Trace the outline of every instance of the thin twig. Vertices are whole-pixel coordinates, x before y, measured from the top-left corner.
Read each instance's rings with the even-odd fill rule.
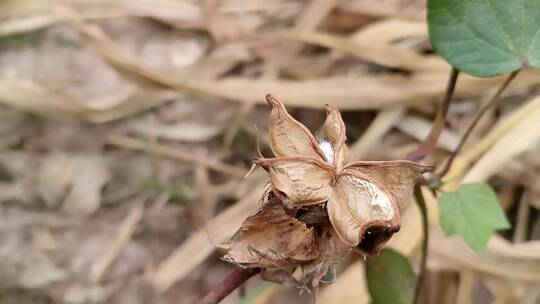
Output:
[[[452,68],[447,84],[446,92],[444,98],[443,102],[440,104],[429,135],[413,152],[411,152],[407,158],[414,161],[418,161],[423,159],[432,153],[439,138],[444,128],[449,106],[453,96],[458,78],[459,74],[459,70]]]
[[[197,303],[202,304],[216,304],[218,303],[233,291],[240,286],[251,277],[260,272],[260,268],[239,268],[234,271],[218,285],[216,286]]]
[[[420,186],[416,185],[414,190],[415,200],[420,210],[421,217],[422,221],[422,227],[423,235],[421,253],[420,267],[420,271],[417,280],[413,302],[413,304],[418,303],[421,288],[422,284],[426,271],[426,266],[428,250],[429,236],[428,218],[427,213],[427,209],[426,205]]]
[[[246,174],[246,170],[222,162],[209,156],[202,156],[193,152],[184,150],[179,147],[175,147],[163,144],[158,144],[156,143],[149,147],[147,142],[129,136],[121,135],[111,135],[108,139],[108,144],[128,149],[140,151],[148,151],[151,147],[150,151],[156,155],[178,160],[195,163],[195,164],[204,166],[216,171],[234,176],[242,179]]]
[[[144,208],[143,200],[142,200],[135,203],[128,215],[125,218],[120,225],[116,236],[113,240],[91,266],[90,271],[90,276],[93,282],[100,282],[110,267],[118,258],[124,249],[129,243],[137,227],[143,216]]]
[[[459,143],[455,151],[451,155],[446,162],[442,170],[440,171],[439,176],[442,177],[448,172],[456,156],[460,151],[469,136],[480,120],[488,110],[492,108],[497,105],[500,100],[501,95],[512,81],[516,77],[520,70],[518,70],[511,73],[498,89],[497,91],[479,111],[475,116],[473,120],[470,124],[466,130]]]
[[[429,135],[415,150],[408,155],[407,159],[415,161],[421,161],[432,153],[445,125],[448,109],[454,93],[459,74],[459,70],[452,68],[447,84],[446,92],[443,102],[440,104]],[[428,250],[429,230],[426,204],[419,185],[417,185],[414,190],[414,194],[416,198],[416,202],[419,207],[421,215],[423,235],[421,252],[420,271],[418,276],[413,300],[413,304],[417,303],[426,269],[426,265]]]

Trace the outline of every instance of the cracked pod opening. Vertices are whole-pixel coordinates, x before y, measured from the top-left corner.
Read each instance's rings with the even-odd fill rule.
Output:
[[[356,248],[356,250],[365,255],[369,256],[374,255],[378,255],[381,249],[388,241],[392,236],[392,235],[400,230],[400,225],[389,225],[388,223],[380,224],[377,223],[366,227],[360,235],[361,239],[360,244]]]

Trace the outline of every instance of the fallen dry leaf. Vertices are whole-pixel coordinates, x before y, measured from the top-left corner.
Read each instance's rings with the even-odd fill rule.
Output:
[[[72,155],[57,153],[52,153],[46,157],[38,173],[37,183],[36,188],[38,193],[43,199],[48,207],[53,208],[55,203],[59,203],[63,200],[62,209],[68,213],[79,215],[89,215],[95,212],[99,209],[102,199],[102,189],[110,178],[110,174],[108,166],[105,159],[99,155],[89,154],[80,154]]]

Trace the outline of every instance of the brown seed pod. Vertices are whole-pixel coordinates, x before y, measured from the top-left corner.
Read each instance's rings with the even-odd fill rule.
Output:
[[[270,159],[262,158],[255,161],[269,173],[272,190],[288,207],[297,207],[327,202],[328,215],[332,224],[341,240],[351,247],[358,247],[364,239],[370,241],[358,249],[367,255],[377,253],[381,247],[400,226],[399,208],[413,199],[413,188],[423,173],[429,171],[433,167],[406,160],[384,161],[365,161],[346,164],[347,149],[346,145],[345,126],[339,112],[335,108],[327,107],[327,118],[319,133],[321,138],[317,139],[308,129],[289,115],[281,101],[269,95],[267,99],[272,108],[269,121],[269,132],[271,147],[276,157]]]
[[[354,249],[365,255],[378,254],[382,247],[400,227],[400,217],[399,208],[413,200],[413,188],[424,172],[430,171],[432,167],[405,160],[381,161],[361,161],[347,164],[347,154],[345,125],[338,110],[327,106],[327,118],[317,137],[287,112],[282,102],[268,94],[267,100],[272,108],[269,120],[269,142],[275,158],[258,158],[255,162],[269,173],[270,191],[265,198],[266,202],[259,212],[247,218],[233,238],[224,259],[245,267],[263,267],[265,278],[289,283],[294,281],[300,286],[316,291],[320,280],[329,269],[341,260],[348,251]],[[288,270],[299,266],[302,270],[302,277],[297,281]]]

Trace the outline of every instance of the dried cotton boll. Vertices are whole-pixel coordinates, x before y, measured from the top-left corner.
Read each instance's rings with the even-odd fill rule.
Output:
[[[360,161],[347,164],[347,154],[345,125],[338,110],[327,106],[327,118],[319,133],[319,140],[304,126],[288,113],[283,103],[269,94],[266,99],[272,108],[269,119],[269,142],[275,158],[258,158],[255,163],[267,171],[270,182],[270,190],[266,202],[258,213],[246,219],[232,241],[224,259],[245,267],[261,267],[265,270],[272,270],[272,277],[267,273],[265,278],[286,282],[297,281],[299,286],[316,291],[320,280],[349,250],[354,249],[364,255],[375,255],[400,227],[399,208],[413,200],[413,189],[424,173],[430,171],[433,167],[406,160],[382,161]],[[292,279],[287,269],[301,267],[304,272],[300,280]]]
[[[268,172],[272,191],[290,208],[295,208],[326,203],[329,219],[341,240],[351,247],[356,247],[363,253],[367,255],[377,254],[381,248],[400,227],[399,207],[405,205],[413,199],[413,187],[420,179],[422,174],[431,170],[431,166],[425,166],[415,162],[405,160],[385,161],[361,161],[347,164],[347,154],[345,125],[338,110],[330,106],[326,109],[327,117],[319,133],[320,141],[303,125],[292,117],[287,111],[283,103],[269,94],[266,99],[272,108],[268,124],[269,132],[269,141],[275,158],[260,158],[255,162]],[[372,235],[366,247],[361,244],[367,231]]]

